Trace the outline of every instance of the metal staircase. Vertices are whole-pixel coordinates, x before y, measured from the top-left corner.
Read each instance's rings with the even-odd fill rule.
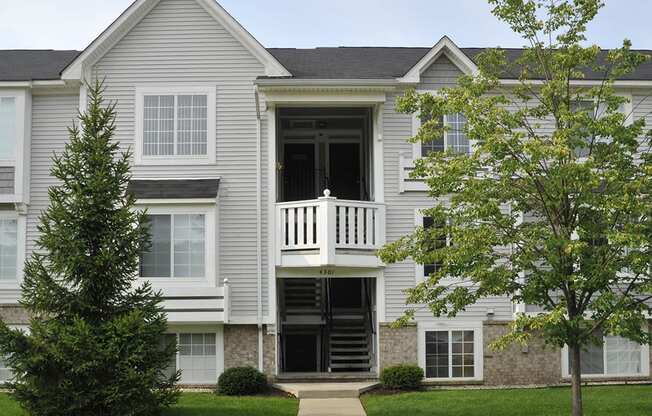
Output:
[[[329,369],[333,372],[363,372],[370,371],[372,367],[372,335],[370,326],[365,317],[364,309],[342,310],[334,311],[330,323],[329,352]]]
[[[314,335],[318,341],[318,372],[351,373],[370,372],[374,367],[374,324],[368,285],[363,285],[363,291],[361,295],[364,299],[361,306],[352,308],[334,308],[331,304],[332,296],[330,279],[302,279],[284,279],[280,296],[283,306],[280,311],[282,329],[281,334],[281,358],[283,368],[285,361],[283,339],[297,333]]]

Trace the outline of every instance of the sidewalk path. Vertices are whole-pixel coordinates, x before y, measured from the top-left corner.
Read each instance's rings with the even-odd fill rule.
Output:
[[[363,406],[358,398],[335,398],[331,399],[300,399],[298,416],[366,416]]]

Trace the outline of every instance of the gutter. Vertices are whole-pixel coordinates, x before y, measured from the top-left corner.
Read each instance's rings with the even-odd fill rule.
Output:
[[[262,182],[261,152],[262,142],[262,134],[260,106],[258,87],[254,85],[254,93],[256,112],[256,236],[257,242],[256,246],[257,268],[257,315],[258,337],[258,365],[259,371],[264,372],[263,331],[262,278]]]
[[[392,78],[393,79],[313,79],[291,78],[261,78],[254,80],[254,85],[262,87],[283,87],[285,86],[300,87],[304,86],[309,87],[321,86],[319,87],[394,87],[403,84]]]

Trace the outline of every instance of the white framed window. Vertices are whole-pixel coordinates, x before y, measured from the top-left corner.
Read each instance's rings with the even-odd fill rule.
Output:
[[[24,215],[20,215],[14,211],[0,211],[0,287],[17,287],[22,279],[23,265],[25,258],[25,249],[26,219]]]
[[[16,157],[16,152],[18,137],[18,108],[17,97],[13,96],[0,96],[0,161],[5,162],[10,162],[15,163]]]
[[[151,245],[149,250],[141,254],[139,266],[139,277],[160,283],[189,282],[194,281],[216,285],[215,254],[216,217],[214,204],[185,204],[179,205],[155,204],[146,206],[148,215],[151,238]]]
[[[5,357],[0,356],[0,388],[5,383],[10,382],[13,376],[13,372],[7,365]],[[20,329],[25,332],[29,332],[29,327],[24,325],[9,325],[11,329]]]
[[[586,112],[594,119],[598,119],[602,117],[607,109],[606,103],[599,103],[589,99],[571,102],[570,109],[571,112],[578,112],[582,111]],[[628,101],[620,105],[618,111],[624,114],[626,117],[625,124],[631,124],[633,119],[632,106],[632,98],[631,94],[618,93],[617,95],[627,99]],[[576,156],[581,160],[585,160],[589,155],[590,148],[588,147],[576,148],[574,151]],[[596,142],[603,139],[600,137],[595,137]],[[588,144],[590,137],[584,137]]]
[[[431,322],[418,324],[418,342],[419,366],[423,368],[426,380],[483,380],[483,342],[482,323],[455,323]]]
[[[431,274],[440,270],[442,265],[440,263],[428,264],[421,264],[415,263],[415,273],[417,282],[422,282]],[[435,227],[441,228],[445,226],[445,224],[435,223],[431,217],[425,216],[424,217],[422,208],[415,210],[415,226],[418,227],[420,226],[426,229],[428,228]],[[452,239],[449,233],[441,236],[432,242],[435,248],[449,247],[452,243]]]
[[[177,332],[165,334],[165,342],[176,341],[178,351],[164,374],[169,375],[181,369],[181,384],[216,384],[217,380],[223,369],[223,338],[221,329],[215,330],[209,330],[200,328],[194,329],[181,329]]]
[[[473,145],[472,141],[467,137],[464,130],[467,122],[466,118],[461,114],[457,113],[443,116],[438,122],[448,128],[442,136],[429,142],[418,142],[413,144],[413,159],[425,157],[432,152],[442,152],[451,150],[456,153],[468,154],[472,151]],[[416,136],[423,121],[414,113],[412,121],[412,136]]]
[[[619,336],[606,335],[601,332],[596,335],[603,340],[601,345],[591,344],[583,348],[580,358],[582,377],[589,378],[632,377],[649,377],[649,347]],[[570,351],[566,345],[562,350],[562,377],[570,377]]]
[[[136,88],[136,146],[135,155],[137,164],[190,164],[215,163],[216,95],[214,86],[169,86],[153,87]]]

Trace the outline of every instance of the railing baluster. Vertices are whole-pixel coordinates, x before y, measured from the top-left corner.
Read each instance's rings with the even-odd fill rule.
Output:
[[[314,213],[315,207],[309,206],[307,208],[306,231],[306,244],[311,245],[315,243],[314,238]]]
[[[365,240],[365,244],[368,246],[372,246],[375,244],[373,238],[373,232],[374,226],[373,215],[376,209],[371,208],[367,208],[365,214],[366,219]]]
[[[356,244],[359,246],[364,246],[364,216],[365,208],[361,207],[359,207],[355,210],[357,210],[357,222],[356,220],[357,235]]]
[[[304,239],[305,235],[305,218],[304,214],[306,207],[299,207],[297,210],[297,246],[304,246],[306,243]]]

